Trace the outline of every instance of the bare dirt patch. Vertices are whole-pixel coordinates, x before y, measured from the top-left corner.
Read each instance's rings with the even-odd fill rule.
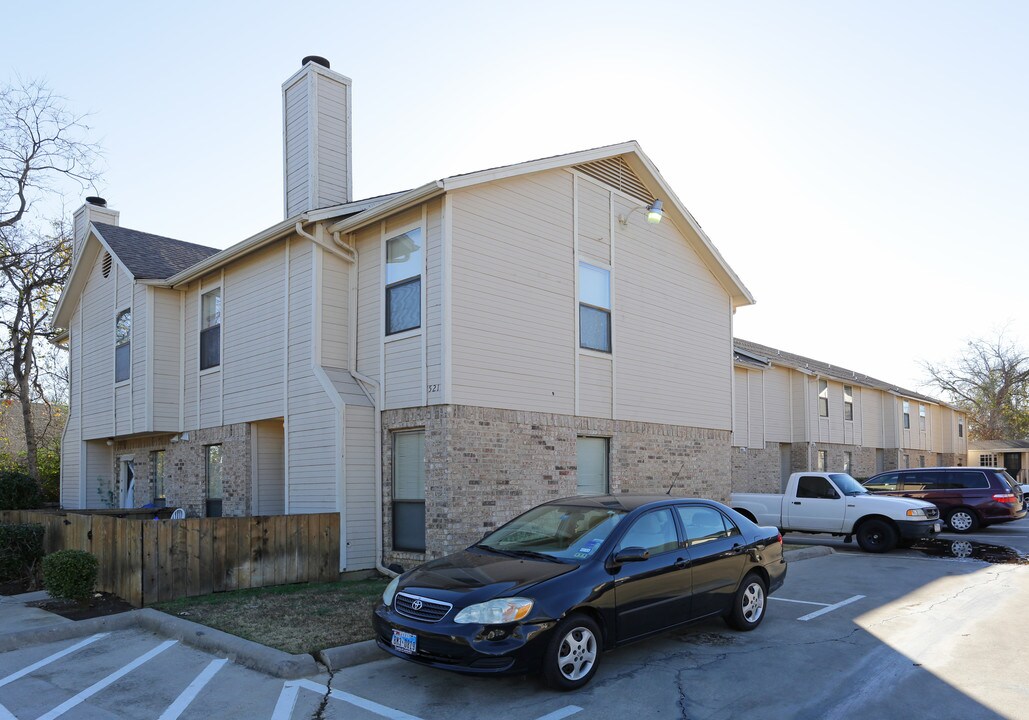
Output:
[[[80,602],[72,600],[51,599],[27,603],[28,606],[42,609],[72,620],[81,620],[121,613],[135,609],[132,605],[115,595],[108,593],[100,592],[94,594],[87,602]]]

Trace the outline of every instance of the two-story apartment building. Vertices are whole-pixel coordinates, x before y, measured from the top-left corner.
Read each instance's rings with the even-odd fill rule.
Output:
[[[71,402],[62,462],[62,505],[72,508],[164,502],[194,515],[341,512],[342,569],[362,569],[396,561],[405,564],[454,550],[535,503],[579,492],[672,492],[725,499],[730,491],[733,391],[732,313],[754,299],[636,143],[630,142],[432,181],[416,189],[360,201],[351,200],[350,82],[319,58],[308,58],[283,87],[285,220],[222,251],[124,228],[117,213],[95,198],[76,213],[75,257],[56,323],[67,330],[71,362]]]
[[[861,479],[887,469],[964,464],[967,451],[966,420],[961,410],[940,401],[848,369],[737,338],[735,342],[735,428],[733,444],[733,487],[734,491],[778,492],[790,473],[804,470],[843,471]]]

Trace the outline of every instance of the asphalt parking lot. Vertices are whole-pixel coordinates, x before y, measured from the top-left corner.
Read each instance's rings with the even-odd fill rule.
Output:
[[[390,658],[300,680],[280,680],[140,629],[129,629],[0,652],[0,719],[63,718],[377,718],[558,720],[562,718],[857,718],[1029,718],[1020,630],[1024,599],[1029,596],[1029,565],[993,565],[975,560],[929,558],[912,550],[876,556],[842,549],[834,554],[792,563],[784,588],[770,601],[766,621],[753,633],[735,633],[718,620],[606,654],[594,682],[579,692],[565,694],[544,689],[536,678],[476,678],[445,673]]]

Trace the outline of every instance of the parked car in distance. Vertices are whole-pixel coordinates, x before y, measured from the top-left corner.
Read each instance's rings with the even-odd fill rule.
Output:
[[[1025,501],[1021,487],[1002,467],[948,467],[918,468],[882,472],[869,478],[862,484],[871,492],[878,495],[900,496],[928,501],[937,506],[950,528],[957,533],[969,533],[988,525],[1020,519],[1026,515]]]
[[[395,656],[437,668],[476,674],[517,674],[541,672],[548,685],[565,691],[583,686],[595,675],[601,652],[712,616],[722,616],[730,626],[743,631],[755,629],[765,617],[767,596],[782,586],[786,573],[781,536],[776,528],[760,527],[720,503],[703,499],[623,495],[567,498],[540,505],[524,513],[465,550],[418,566],[391,581],[372,616],[378,645]]]
[[[783,494],[763,493],[731,493],[731,507],[760,525],[775,525],[784,532],[823,533],[844,537],[849,543],[855,535],[862,550],[875,553],[890,551],[899,544],[930,538],[942,529],[937,508],[927,502],[910,499],[876,497],[847,473],[806,471],[791,474]]]

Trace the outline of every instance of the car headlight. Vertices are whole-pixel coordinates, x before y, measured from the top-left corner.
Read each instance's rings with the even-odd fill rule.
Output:
[[[533,607],[532,599],[515,597],[513,598],[500,598],[469,606],[460,611],[455,618],[453,622],[465,624],[481,624],[486,625],[510,623],[520,620],[527,616]]]
[[[388,607],[392,606],[393,600],[399,585],[400,580],[400,576],[397,576],[390,582],[384,591],[382,597],[383,604]]]
[[[905,514],[910,517],[917,517],[926,518],[927,516],[926,510],[923,508],[916,508],[912,509],[908,509]]]

